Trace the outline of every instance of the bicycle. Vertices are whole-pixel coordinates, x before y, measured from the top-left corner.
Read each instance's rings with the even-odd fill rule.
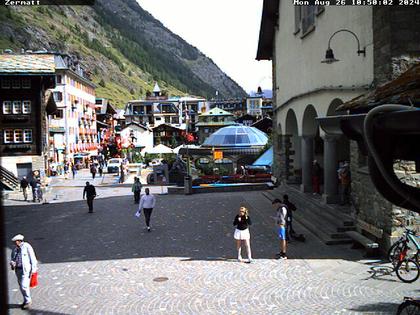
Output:
[[[404,297],[404,302],[400,304],[397,311],[397,315],[415,315],[420,314],[420,299],[418,298],[415,299],[410,297]]]
[[[415,281],[419,278],[420,274],[420,267],[418,263],[418,255],[420,250],[420,246],[416,239],[416,234],[413,230],[406,229],[404,235],[392,246],[388,252],[388,258],[391,262],[393,266],[398,278],[402,281],[407,283],[411,283]],[[410,253],[411,249],[409,246],[410,242],[414,244],[416,248],[415,253]]]
[[[399,257],[404,247],[408,246],[408,250],[412,250],[411,249],[408,245],[410,241],[414,244],[416,248],[416,252],[415,253],[410,255],[411,256],[418,262],[419,254],[420,250],[420,246],[416,239],[416,235],[415,231],[408,229],[406,229],[405,233],[402,235],[398,241],[394,243],[388,251],[387,256],[388,260],[391,262],[394,267],[396,266],[399,260]]]

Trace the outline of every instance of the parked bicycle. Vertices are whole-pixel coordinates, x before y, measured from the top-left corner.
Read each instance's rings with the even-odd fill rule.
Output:
[[[420,275],[420,267],[418,261],[420,249],[420,246],[416,239],[417,237],[415,231],[408,229],[406,229],[405,233],[401,237],[389,250],[387,255],[388,259],[392,264],[397,275],[400,280],[404,282],[409,283],[416,281]],[[415,248],[409,247],[413,244]]]
[[[418,298],[404,297],[404,302],[400,304],[397,311],[397,315],[416,315],[420,314],[420,298]]]

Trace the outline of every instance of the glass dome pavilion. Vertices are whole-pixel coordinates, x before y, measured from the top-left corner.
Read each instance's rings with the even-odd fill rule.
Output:
[[[257,147],[261,147],[265,145],[268,141],[268,137],[265,133],[254,127],[245,126],[241,125],[234,125],[225,127],[218,130],[212,134],[206,139],[202,145],[202,147],[217,147],[236,148]]]

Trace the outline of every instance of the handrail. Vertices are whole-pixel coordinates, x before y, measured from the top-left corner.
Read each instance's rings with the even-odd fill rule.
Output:
[[[19,179],[11,172],[7,170],[7,169],[0,165],[0,179],[5,179],[12,183],[12,185],[17,186],[19,186]]]

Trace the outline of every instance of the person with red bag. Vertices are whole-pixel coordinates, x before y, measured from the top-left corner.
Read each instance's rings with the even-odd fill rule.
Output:
[[[30,244],[24,241],[24,235],[19,234],[12,237],[12,242],[14,242],[16,246],[12,251],[10,265],[12,270],[14,270],[16,275],[19,286],[24,300],[21,306],[22,309],[29,309],[32,302],[30,291],[31,283],[31,278],[37,282],[37,261],[34,250]]]

